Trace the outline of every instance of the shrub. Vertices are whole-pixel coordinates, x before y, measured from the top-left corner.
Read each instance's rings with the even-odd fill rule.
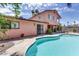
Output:
[[[76,32],[76,29],[73,29],[73,32]]]
[[[56,28],[51,31],[55,32],[58,31],[56,29]]]
[[[57,31],[61,31],[62,29],[62,25],[60,23],[57,27]]]
[[[52,29],[50,27],[47,31],[47,34],[52,34]]]

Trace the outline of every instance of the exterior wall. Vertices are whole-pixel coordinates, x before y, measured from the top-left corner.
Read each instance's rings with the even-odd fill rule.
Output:
[[[32,20],[41,21],[39,22],[29,21],[21,20],[13,18],[7,18],[9,17],[5,18],[12,21],[18,21],[20,24],[20,28],[18,29],[9,29],[6,33],[8,38],[12,38],[19,37],[22,35],[20,34],[24,34],[24,36],[35,35],[37,35],[37,24],[39,24],[43,25],[44,32],[45,34],[48,28],[48,25],[58,25],[57,19],[58,15],[53,11],[48,11],[46,12],[45,12],[36,16],[31,19]],[[54,16],[54,19],[50,20],[48,18],[48,14],[50,14]],[[48,22],[50,24],[43,23],[39,23],[42,22]]]
[[[9,29],[6,33],[8,37],[8,38],[12,38],[19,37],[22,35],[20,34],[24,34],[24,36],[35,35],[37,35],[37,24],[42,24],[44,27],[43,26],[44,30],[44,34],[46,32],[47,28],[47,24],[35,22],[27,21],[22,20],[18,22],[20,22],[20,29]]]
[[[58,24],[57,19],[58,15],[53,11],[49,11],[45,12],[41,14],[39,14],[39,15],[32,18],[32,20],[35,20],[45,22],[49,22],[50,25],[57,25]],[[54,16],[54,19],[50,20],[48,18],[48,14],[52,14],[50,15]]]
[[[43,33],[46,33],[47,29],[47,24],[43,23],[34,22],[33,24],[35,24],[35,31],[37,35],[37,24],[43,25],[43,31],[44,29]]]

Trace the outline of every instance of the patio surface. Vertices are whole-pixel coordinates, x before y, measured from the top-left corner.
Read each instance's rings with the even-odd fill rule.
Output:
[[[12,41],[14,44],[15,45],[9,48],[2,54],[0,55],[2,56],[6,56],[17,55],[22,56],[20,55],[25,55],[25,51],[27,50],[29,46],[35,42],[35,38],[29,38],[20,40]],[[11,41],[10,40],[10,42],[11,42]]]

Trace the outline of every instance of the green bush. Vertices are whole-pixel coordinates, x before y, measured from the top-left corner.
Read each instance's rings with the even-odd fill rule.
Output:
[[[57,31],[61,31],[62,29],[62,25],[60,23],[57,27]]]
[[[76,32],[76,29],[73,29],[73,32]]]
[[[51,31],[55,32],[58,31],[56,29],[56,28]]]
[[[50,27],[47,31],[47,34],[52,34],[52,29]]]

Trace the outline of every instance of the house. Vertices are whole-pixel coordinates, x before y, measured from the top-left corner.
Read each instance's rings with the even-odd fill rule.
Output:
[[[47,29],[49,28],[53,29],[54,27],[55,29],[58,24],[61,17],[56,10],[45,10],[45,11],[38,13],[34,15],[30,18],[29,19],[17,18],[17,19],[13,17],[6,16],[6,18],[9,22],[10,20],[11,25],[10,26],[11,29],[7,29],[9,30],[7,31],[6,32],[8,38],[12,38],[24,36],[35,35],[43,34],[46,33]]]

